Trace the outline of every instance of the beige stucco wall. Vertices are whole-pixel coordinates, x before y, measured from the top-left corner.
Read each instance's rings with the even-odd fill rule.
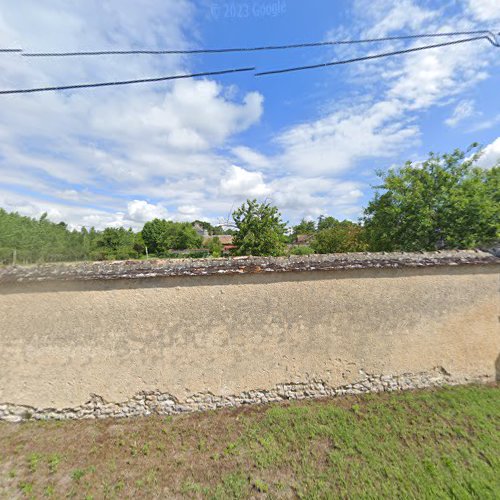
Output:
[[[157,389],[182,399],[193,393],[208,392],[218,395],[231,395],[250,389],[266,389],[280,383],[308,381],[315,377],[334,387],[359,380],[359,370],[376,374],[395,374],[425,372],[440,366],[452,375],[496,379],[495,367],[500,351],[500,314],[498,266],[479,266],[412,269],[374,269],[233,276],[183,277],[130,280],[20,284],[5,284],[0,289],[0,403],[62,408],[82,404],[94,393],[111,402],[125,401],[139,391]]]

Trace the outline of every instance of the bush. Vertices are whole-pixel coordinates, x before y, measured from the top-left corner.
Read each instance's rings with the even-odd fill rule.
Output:
[[[363,227],[358,224],[346,220],[341,222],[337,221],[332,227],[321,230],[316,234],[312,242],[312,246],[316,252],[321,254],[336,253],[358,252],[367,250],[367,246],[364,240],[364,232]]]
[[[303,256],[310,255],[315,253],[314,249],[308,246],[296,246],[291,249],[290,252],[291,255]]]

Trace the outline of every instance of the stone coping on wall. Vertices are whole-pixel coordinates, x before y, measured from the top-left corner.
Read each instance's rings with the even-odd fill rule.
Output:
[[[349,270],[355,269],[402,268],[419,268],[443,266],[500,265],[500,259],[489,253],[477,250],[447,251],[406,253],[394,253],[354,253],[281,257],[241,257],[210,259],[158,259],[123,261],[112,261],[44,264],[24,266],[11,266],[0,268],[0,284],[30,282],[135,279],[183,276],[238,275],[243,274]]]

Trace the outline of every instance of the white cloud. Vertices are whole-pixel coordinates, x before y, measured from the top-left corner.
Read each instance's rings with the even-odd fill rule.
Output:
[[[278,136],[277,140],[283,149],[281,163],[295,173],[306,173],[310,175],[334,175],[353,170],[362,159],[394,157],[418,143],[420,135],[420,129],[416,122],[418,115],[432,107],[444,105],[449,99],[471,88],[488,77],[487,71],[493,57],[491,47],[487,42],[480,41],[476,43],[430,50],[353,66],[349,70],[352,75],[351,81],[364,83],[367,87],[357,99],[312,121],[290,127]],[[452,31],[451,27],[439,24],[441,11],[424,8],[409,0],[402,1],[386,0],[376,3],[361,1],[357,3],[358,9],[362,9],[362,18],[366,28],[360,37],[388,35],[410,27],[414,31]],[[472,112],[464,103],[450,123]],[[468,21],[460,16],[447,22],[465,26]],[[417,47],[428,43],[417,41],[403,46]],[[377,46],[371,53],[381,52]],[[368,50],[363,46],[363,55]],[[400,44],[393,47],[404,47]]]
[[[270,188],[265,183],[262,173],[258,172],[251,172],[240,167],[233,165],[228,171],[226,177],[222,178],[220,182],[220,192],[226,196],[243,197],[264,197],[270,194],[271,192]]]
[[[424,24],[428,23],[438,15],[437,11],[428,10],[416,4],[411,0],[399,0],[395,2],[392,0],[380,0],[374,3],[373,1],[358,1],[358,11],[362,10],[367,17],[371,18],[372,24],[370,28],[366,31],[367,37],[382,37],[387,35],[394,31],[406,29],[409,31],[418,31]]]
[[[23,187],[59,198],[60,213],[75,221],[76,203],[80,203],[81,223],[95,223],[102,227],[112,220],[135,224],[151,214],[164,214],[162,207],[183,206],[202,202],[208,185],[216,186],[230,162],[215,151],[234,136],[258,122],[263,112],[263,96],[257,92],[241,93],[236,85],[225,86],[209,79],[194,80],[80,91],[3,97],[0,118],[0,176],[14,190]],[[23,13],[11,3],[3,3],[0,15],[0,41],[2,46],[19,46],[29,51],[62,50],[85,50],[122,47],[141,48],[188,47],[197,36],[192,3],[187,0],[147,0],[146,5],[126,3],[115,9],[109,4],[92,0],[78,5],[49,0],[44,2],[27,1]],[[191,71],[190,61],[180,56],[158,57],[98,57],[31,59],[12,54],[0,59],[0,87],[9,88],[159,76]],[[140,199],[153,197],[161,201],[155,208]],[[21,195],[26,200],[32,200],[36,206],[45,204],[29,195]],[[91,205],[102,205],[107,210],[103,213]],[[69,209],[66,202],[74,201],[75,209]],[[87,209],[96,214],[96,218],[91,218]],[[130,195],[128,207],[124,195]],[[171,216],[186,217],[180,213]]]
[[[404,60],[402,67],[392,73],[396,77],[388,92],[389,96],[400,100],[408,110],[420,110],[438,104],[443,98],[459,94],[487,77],[486,69],[489,63],[487,58],[481,56],[489,46],[476,43],[447,48],[434,49],[409,55]]]
[[[349,170],[361,159],[373,157],[388,157],[393,155],[404,145],[408,145],[417,139],[419,129],[402,119],[402,110],[396,100],[376,102],[361,105],[333,113],[316,121],[293,127],[278,137],[278,141],[284,149],[282,163],[295,172],[306,172],[310,175],[326,174],[333,175]]]
[[[147,103],[142,99],[131,99],[126,102],[110,102],[97,108],[92,115],[92,120],[95,130],[99,135],[122,143],[126,141],[141,141],[142,151],[148,143],[155,147],[159,146],[165,151],[192,153],[198,151],[207,150],[222,145],[230,136],[246,129],[258,121],[263,111],[263,98],[258,92],[251,92],[245,95],[241,104],[234,101],[229,101],[223,96],[224,87],[211,80],[187,80],[174,83],[164,96],[156,94],[147,96]]]
[[[135,200],[128,203],[127,206],[127,213],[130,219],[135,222],[146,222],[156,218],[168,218],[168,212],[165,207],[159,205],[151,204],[143,200]]]
[[[271,166],[271,162],[269,158],[250,148],[245,146],[239,146],[232,149],[232,153],[236,156],[238,160],[251,167],[256,168],[267,168]]]
[[[363,195],[363,184],[355,181],[345,181],[324,177],[307,178],[296,176],[291,176],[274,181],[271,186],[273,192],[272,201],[297,220],[303,217],[316,218],[320,215],[334,212],[339,217],[351,218],[352,215],[360,215],[360,209],[357,205]]]
[[[388,158],[388,163],[399,162],[403,154],[411,157],[421,138],[420,117],[435,107],[459,103],[446,123],[452,127],[474,112],[473,103],[462,95],[489,77],[498,51],[483,41],[323,71],[330,84],[342,74],[352,87],[329,95],[317,80],[311,82],[312,93],[317,101],[317,115],[300,122],[288,121],[267,144],[259,145],[251,134],[238,136],[264,119],[264,94],[249,88],[243,93],[234,81],[203,79],[85,91],[3,97],[0,118],[0,173],[5,189],[0,189],[0,206],[36,216],[47,210],[51,217],[67,220],[72,226],[91,225],[101,228],[112,224],[137,228],[152,217],[167,217],[174,220],[215,219],[248,196],[272,199],[292,221],[327,213],[356,219],[367,189],[362,172],[373,170],[378,159]],[[0,0],[0,46],[21,46],[28,50],[191,47],[199,38],[193,2],[186,0],[148,0],[144,2],[73,2],[25,0],[22,12],[14,3]],[[192,70],[192,59],[181,57],[117,57],[62,59],[30,59],[7,54],[0,59],[0,86],[4,88],[167,75]],[[378,36],[421,31],[474,29],[478,21],[492,20],[498,12],[496,1],[477,0],[454,5],[455,15],[446,15],[450,3],[433,8],[431,3],[407,0],[357,0],[349,26],[334,27],[344,38]],[[381,45],[342,47],[351,56],[381,51]],[[382,45],[384,50],[415,46],[420,43],[395,42]],[[494,141],[481,161],[487,161],[499,145]],[[494,126],[495,118],[476,127]],[[263,154],[267,146],[274,147],[271,155]]]
[[[463,100],[458,103],[453,112],[451,116],[445,120],[446,125],[451,127],[455,127],[459,123],[464,120],[471,117],[475,114],[474,101],[470,100]]]
[[[500,122],[500,114],[499,114],[489,119],[482,119],[469,128],[468,132],[476,132],[489,129],[490,128],[494,126],[498,123]]]
[[[500,163],[500,137],[499,137],[483,149],[483,154],[476,164],[484,168],[489,168],[496,165],[496,164]]]
[[[469,0],[468,4],[475,18],[483,22],[493,23],[495,21],[500,20],[500,3],[496,0]]]

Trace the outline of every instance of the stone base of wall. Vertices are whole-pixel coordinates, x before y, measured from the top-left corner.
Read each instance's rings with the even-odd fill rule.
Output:
[[[210,410],[254,404],[261,404],[311,398],[320,398],[369,393],[388,392],[473,383],[486,383],[494,381],[491,377],[485,376],[475,378],[451,375],[442,368],[436,368],[432,371],[414,374],[393,375],[373,375],[361,372],[359,382],[339,387],[332,387],[320,380],[313,380],[308,382],[280,384],[270,390],[254,390],[231,396],[218,396],[208,393],[197,393],[181,402],[172,395],[158,391],[142,391],[127,401],[120,403],[109,403],[97,395],[91,395],[91,399],[83,405],[73,408],[56,409],[52,408],[36,408],[22,405],[8,404],[0,404],[0,420],[11,422],[19,422],[31,419],[40,420],[53,419],[57,420],[117,418],[154,415],[169,415]]]

